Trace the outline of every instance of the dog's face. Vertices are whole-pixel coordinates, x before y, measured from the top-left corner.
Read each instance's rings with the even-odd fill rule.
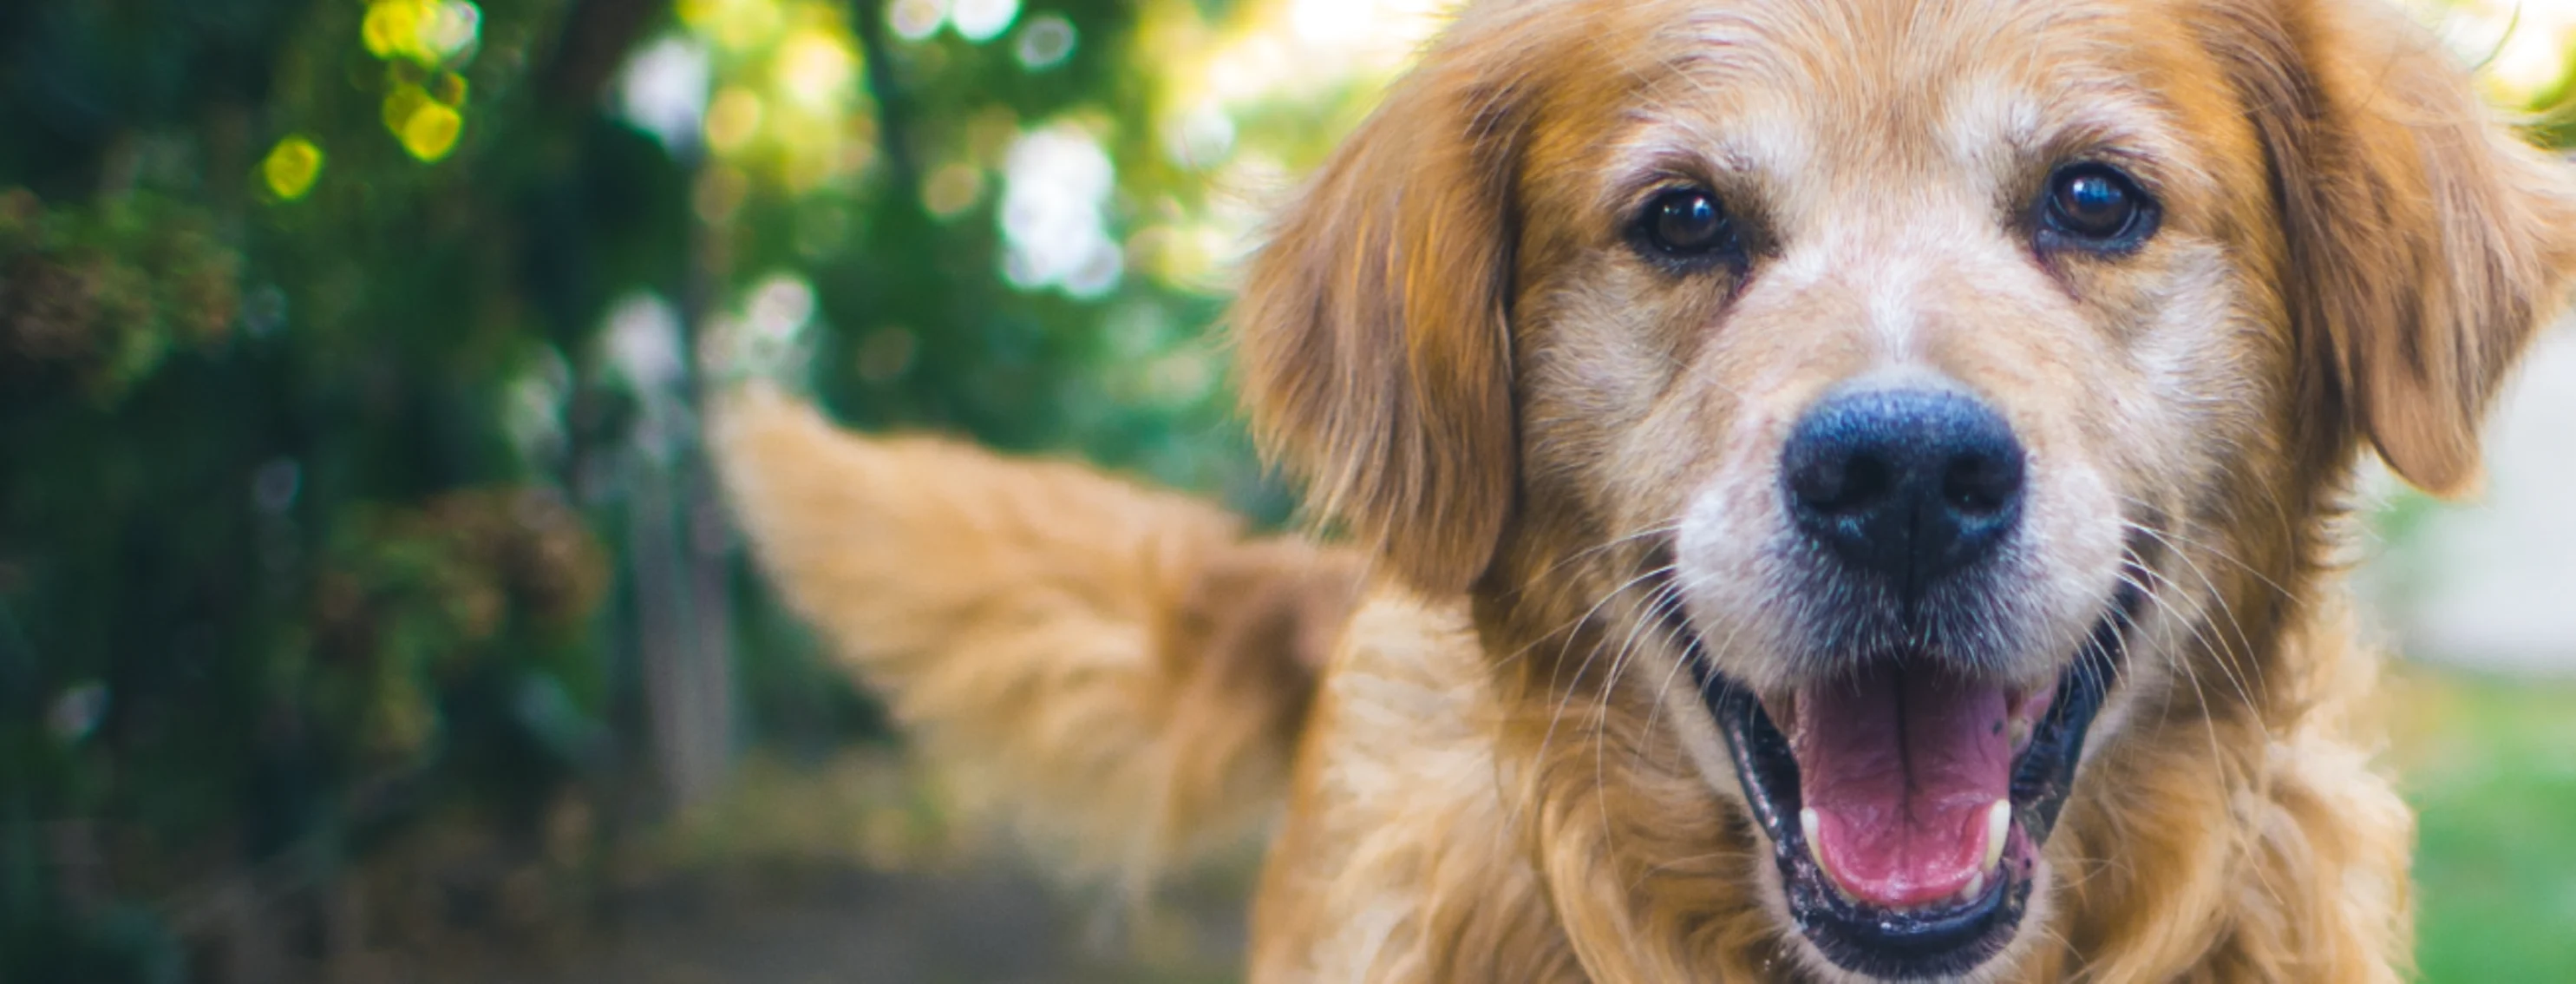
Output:
[[[1329,167],[1260,262],[1240,310],[1250,403],[1269,440],[1316,479],[1316,497],[1425,588],[1475,587],[1506,645],[1567,635],[1575,657],[1674,669],[1556,677],[1631,693],[1703,753],[1707,783],[1749,812],[1771,846],[1766,906],[1820,968],[1886,979],[1974,974],[2006,957],[2052,889],[2041,851],[2087,752],[2154,733],[2117,725],[2126,707],[2260,714],[2261,633],[2286,616],[2279,582],[2303,573],[2322,505],[2364,438],[2418,485],[2452,490],[2475,476],[2475,417],[2560,287],[2569,256],[2562,177],[2483,123],[2462,75],[2402,20],[2295,0],[1899,3],[1792,0],[1527,0],[1475,8]]]
[[[2234,219],[2262,208],[2263,159],[2248,126],[2209,127],[2235,114],[2211,55],[2181,38],[2120,31],[2125,6],[1908,11],[1877,3],[1852,11],[1789,4],[1689,21],[1664,77],[1582,137],[1534,145],[1522,193],[1532,224],[1516,318],[1524,470],[1553,482],[1614,537],[1648,529],[1668,553],[1645,561],[1647,610],[1670,617],[1701,687],[1666,690],[1725,736],[1735,784],[1780,846],[1782,907],[1836,966],[1892,976],[1973,968],[2009,942],[2039,880],[2039,845],[2154,573],[2153,520],[2178,514],[2281,422],[2291,355],[2266,271]]]

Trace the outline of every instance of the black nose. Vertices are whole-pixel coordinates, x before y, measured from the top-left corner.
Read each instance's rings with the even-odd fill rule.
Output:
[[[1812,407],[1796,426],[1783,452],[1783,484],[1790,513],[1801,531],[1857,569],[1883,576],[1908,600],[1919,598],[1935,581],[1992,553],[2020,517],[2026,455],[2005,420],[1972,397],[1943,391],[1877,389],[1832,396]]]

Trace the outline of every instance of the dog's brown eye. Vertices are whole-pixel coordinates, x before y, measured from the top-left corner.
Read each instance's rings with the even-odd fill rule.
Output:
[[[1650,201],[1640,223],[1644,238],[1658,251],[1675,259],[1690,259],[1730,253],[1736,248],[1736,238],[1729,218],[1713,194],[1700,189],[1677,189],[1662,193]]]
[[[2077,246],[2098,250],[2125,251],[2143,241],[2154,230],[2156,216],[2154,203],[2130,178],[2115,168],[2096,163],[2081,163],[2059,168],[2052,176],[2042,207],[2041,226],[2043,244]]]

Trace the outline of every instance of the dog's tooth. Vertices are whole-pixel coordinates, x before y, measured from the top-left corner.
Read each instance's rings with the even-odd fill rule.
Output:
[[[1819,833],[1820,817],[1815,808],[1803,808],[1800,813],[1800,822],[1810,859],[1816,866],[1823,882],[1839,897],[1848,903],[1859,904],[1860,900],[1843,884],[1838,875],[1826,862],[1821,850]]]
[[[2031,721],[2026,718],[2016,717],[2010,719],[2008,749],[2014,751],[2020,750],[2027,742],[2031,736],[2033,728]]]
[[[1980,873],[1994,869],[2000,861],[2011,824],[2011,807],[2008,799],[1997,799],[1988,812],[1983,860],[1979,869]]]
[[[1819,814],[1813,807],[1802,809],[1800,813],[1800,823],[1806,846],[1811,857],[1821,871],[1826,868],[1821,851],[1819,834],[1820,824]]]
[[[1985,886],[1986,873],[1983,869],[1971,875],[1970,879],[1958,894],[1957,898],[1961,901],[1973,901],[1981,894]]]

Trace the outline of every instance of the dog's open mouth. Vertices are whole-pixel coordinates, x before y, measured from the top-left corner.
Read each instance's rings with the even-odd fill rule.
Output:
[[[1852,673],[1767,703],[1716,672],[1696,649],[1688,656],[1706,702],[1726,738],[1745,796],[1773,846],[1791,917],[1826,959],[1849,971],[1895,981],[1962,974],[1992,957],[2011,941],[2033,888],[2038,856],[2070,788],[2088,730],[2119,668],[2124,635],[2136,598],[2124,591],[2056,682],[2036,689],[2014,690],[1900,656],[1873,659]]]

